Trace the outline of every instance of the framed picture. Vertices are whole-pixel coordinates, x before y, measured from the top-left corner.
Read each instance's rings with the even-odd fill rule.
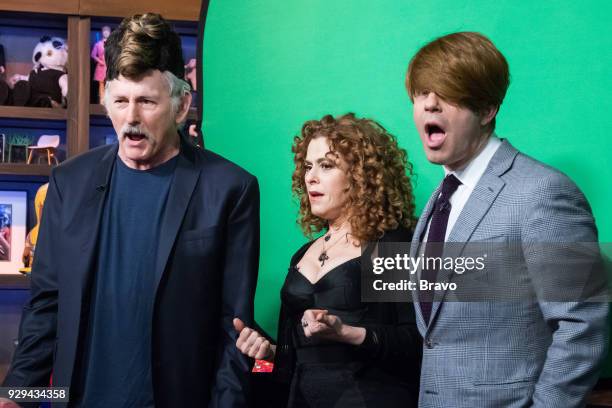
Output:
[[[27,191],[14,191],[0,190],[0,274],[18,274],[19,270],[22,266],[22,256],[25,244],[26,230],[27,198]]]

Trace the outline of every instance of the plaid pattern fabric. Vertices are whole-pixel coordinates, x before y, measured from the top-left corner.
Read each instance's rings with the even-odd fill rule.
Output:
[[[584,406],[586,396],[595,383],[607,350],[608,336],[608,303],[552,302],[536,298],[522,301],[460,302],[445,301],[443,296],[435,298],[429,325],[424,322],[420,308],[416,307],[419,330],[424,338],[424,347],[419,406],[424,407],[562,407],[567,408]],[[448,238],[448,242],[508,241],[520,243],[524,249],[528,243],[597,242],[597,232],[589,205],[577,186],[563,174],[519,152],[504,140],[464,207]],[[417,256],[419,249],[419,241],[432,210],[434,198],[438,196],[439,187],[432,195],[418,222],[411,247],[411,256]],[[534,255],[524,250],[517,262],[516,272],[534,276],[544,272],[533,266],[530,257]],[[448,281],[452,277],[438,274],[438,281]],[[561,259],[568,254],[559,252],[550,255]],[[495,274],[495,270],[486,270],[486,274]],[[540,288],[534,287],[535,293],[541,293]],[[559,282],[557,290],[565,290]],[[418,306],[418,293],[414,300]]]

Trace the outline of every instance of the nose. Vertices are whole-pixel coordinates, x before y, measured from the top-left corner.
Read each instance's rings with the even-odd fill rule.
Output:
[[[305,181],[307,185],[312,185],[317,183],[318,181],[318,177],[316,173],[316,171],[314,167],[313,167],[308,171],[306,172],[305,177]]]
[[[424,104],[424,108],[426,111],[433,112],[440,111],[440,104],[439,97],[433,92],[428,92],[426,96]]]
[[[128,104],[127,111],[126,120],[128,124],[132,125],[136,125],[140,123],[140,117],[138,108],[138,104],[134,102],[129,102]]]

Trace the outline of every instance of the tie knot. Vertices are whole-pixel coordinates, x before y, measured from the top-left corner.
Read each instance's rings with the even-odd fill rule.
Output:
[[[458,186],[462,184],[460,180],[452,174],[450,174],[444,178],[441,189],[441,198],[447,199],[457,190]]]

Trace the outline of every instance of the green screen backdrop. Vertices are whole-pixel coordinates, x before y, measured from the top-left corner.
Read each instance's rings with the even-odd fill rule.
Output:
[[[454,31],[478,31],[488,36],[508,59],[511,72],[511,84],[497,121],[497,133],[522,151],[565,172],[582,188],[592,206],[602,242],[612,242],[610,204],[612,200],[612,107],[610,101],[612,37],[608,18],[612,11],[612,3],[606,0],[537,2],[509,0],[483,1],[434,0],[423,2],[400,0],[258,0],[211,0],[205,25],[203,53],[204,100],[203,125],[205,147],[229,158],[257,176],[261,190],[261,258],[255,310],[258,323],[271,334],[276,333],[280,288],[286,274],[290,256],[305,240],[296,224],[297,205],[290,192],[290,178],[293,168],[290,147],[303,122],[329,113],[336,115],[350,111],[380,121],[407,150],[416,174],[414,181],[418,214],[443,175],[442,169],[427,162],[412,120],[411,104],[404,88],[405,71],[412,55],[429,40]],[[604,376],[612,376],[612,364],[608,363]]]

